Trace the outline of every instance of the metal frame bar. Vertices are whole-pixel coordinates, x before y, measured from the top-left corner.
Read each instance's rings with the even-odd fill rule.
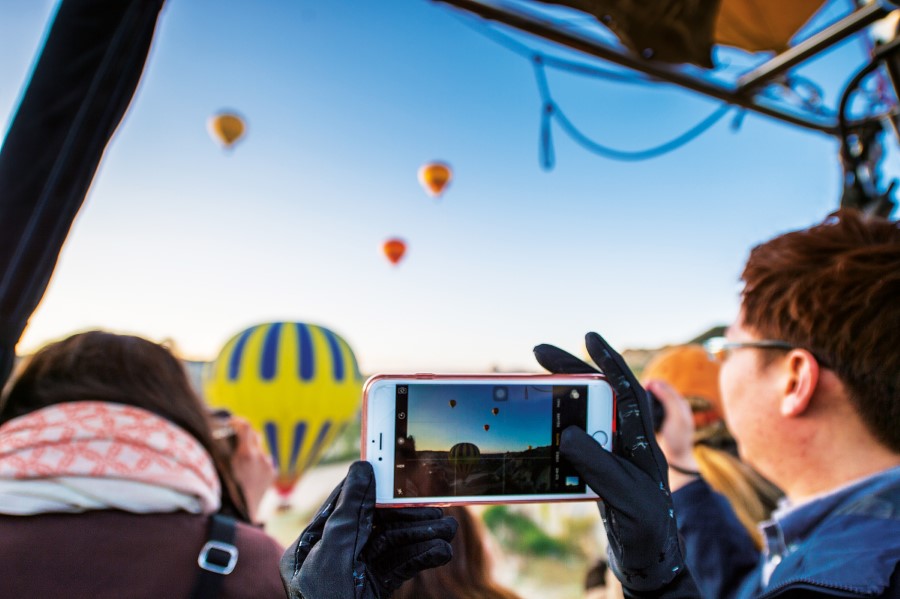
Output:
[[[754,70],[738,79],[738,93],[744,93],[770,81],[782,73],[840,42],[889,14],[895,7],[887,8],[879,2],[875,2],[859,9],[823,30],[769,60]]]
[[[793,113],[774,106],[763,104],[754,92],[790,68],[814,56],[883,17],[898,6],[880,1],[858,9],[843,19],[794,47],[775,57],[740,79],[737,88],[729,88],[688,75],[671,66],[646,60],[630,52],[625,52],[573,32],[562,31],[537,18],[484,4],[477,0],[431,0],[450,5],[485,19],[495,21],[584,53],[648,75],[654,78],[793,125],[834,136],[838,135],[837,121],[824,122]],[[883,116],[877,115],[866,120],[880,120]]]

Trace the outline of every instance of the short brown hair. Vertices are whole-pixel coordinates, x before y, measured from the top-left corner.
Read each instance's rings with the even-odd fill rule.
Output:
[[[900,228],[899,223],[876,217],[868,217],[854,210],[841,210],[830,215],[822,223],[803,230],[786,233],[756,247],[752,250],[742,275],[745,284],[742,295],[743,322],[746,326],[763,337],[784,340],[810,351],[826,366],[833,370],[848,389],[851,401],[869,429],[880,442],[896,452],[900,452],[900,351]]]
[[[105,401],[130,405],[147,410],[176,424],[200,442],[211,456],[222,484],[223,511],[249,521],[243,497],[231,470],[230,460],[221,446],[214,441],[208,413],[201,399],[193,389],[182,363],[165,347],[139,337],[99,331],[88,331],[45,346],[24,362],[0,399],[0,424],[40,409],[61,403],[79,401]]]

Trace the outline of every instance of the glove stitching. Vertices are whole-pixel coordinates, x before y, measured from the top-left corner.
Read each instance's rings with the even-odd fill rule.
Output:
[[[627,392],[619,394],[624,408],[619,414],[622,419],[637,416],[640,420],[640,426],[643,431],[648,431],[647,410],[642,409],[641,397],[635,391],[635,386],[617,360],[604,348],[602,353],[603,357],[609,359],[613,364],[600,364],[602,370],[609,375],[611,370],[615,372],[614,377],[619,391],[619,385]],[[649,450],[656,476],[652,478],[659,484],[659,488],[668,502],[671,495],[667,490],[665,482],[667,478],[660,467],[660,461],[665,464],[665,458],[647,442],[646,432],[636,436],[631,447],[625,449],[632,458],[637,452]],[[668,582],[681,571],[682,558],[679,547],[671,542],[671,529],[674,522],[674,511],[670,506],[668,513],[670,520],[668,528],[670,529],[666,544],[658,555],[658,564],[671,563],[670,576],[664,575]],[[630,584],[636,578],[646,579],[650,576],[647,568],[627,569],[619,564],[622,573]],[[617,530],[615,511],[609,510],[609,518],[612,530]],[[620,555],[624,548],[619,545]],[[606,367],[615,365],[614,369]],[[613,536],[618,540],[616,532]]]
[[[361,561],[360,557],[362,550],[359,545],[361,532],[363,527],[357,527],[356,536],[354,543],[354,554],[353,558],[355,562],[354,566],[359,565],[362,572],[358,572],[355,567],[352,573],[355,582],[354,586],[358,591],[364,587],[366,572],[366,564]],[[357,515],[357,522],[359,522],[360,516],[363,512],[365,508],[365,501],[360,503]],[[364,497],[368,496],[369,490],[374,483],[374,477],[369,480],[363,496]]]

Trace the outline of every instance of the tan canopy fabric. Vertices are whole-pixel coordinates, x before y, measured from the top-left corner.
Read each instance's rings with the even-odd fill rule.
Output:
[[[712,67],[711,52],[713,44],[723,44],[754,52],[769,50],[779,52],[788,47],[788,42],[823,4],[826,0],[537,0],[540,2],[570,7],[590,14],[615,33],[622,43],[637,54],[647,59],[673,63],[690,63],[705,67]]]
[[[722,0],[715,23],[714,42],[753,52],[770,50],[780,52],[786,49],[790,40],[825,2],[825,0]]]

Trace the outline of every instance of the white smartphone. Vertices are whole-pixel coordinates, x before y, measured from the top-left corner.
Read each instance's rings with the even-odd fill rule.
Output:
[[[613,391],[602,375],[550,375],[526,374],[451,375],[416,374],[412,375],[374,375],[364,385],[361,456],[374,466],[377,506],[446,505],[485,503],[541,502],[598,499],[568,462],[560,457],[559,446],[562,430],[573,424],[589,432],[606,450],[612,450],[615,402]]]

